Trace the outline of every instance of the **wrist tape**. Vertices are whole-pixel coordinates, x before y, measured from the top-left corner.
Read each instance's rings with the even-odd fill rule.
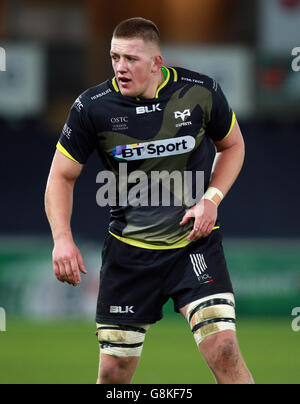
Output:
[[[205,193],[202,199],[210,200],[212,202],[218,207],[223,199],[224,199],[224,196],[222,192],[218,189],[213,187],[209,187],[207,191]]]

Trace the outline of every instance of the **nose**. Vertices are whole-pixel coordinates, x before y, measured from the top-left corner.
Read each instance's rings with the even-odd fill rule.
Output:
[[[122,73],[127,72],[128,68],[127,63],[125,59],[126,58],[120,58],[118,63],[117,66],[117,72]]]

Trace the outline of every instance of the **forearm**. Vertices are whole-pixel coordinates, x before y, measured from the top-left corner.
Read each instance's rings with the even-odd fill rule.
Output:
[[[50,175],[47,186],[45,197],[45,206],[46,212],[52,232],[54,241],[55,241],[63,237],[72,239],[71,224],[70,226],[73,204],[73,199],[74,181],[69,181],[62,178],[54,178]]]
[[[210,183],[209,187],[214,187],[220,190],[223,194],[225,196],[228,192],[236,180],[242,168],[244,162],[245,154],[245,149],[243,143],[238,143],[238,144],[217,153],[214,162]]]

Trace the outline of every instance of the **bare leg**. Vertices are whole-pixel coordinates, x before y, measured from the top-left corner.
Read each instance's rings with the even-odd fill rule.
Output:
[[[119,357],[105,354],[101,353],[100,356],[99,372],[97,382],[97,384],[130,384],[136,369],[139,361],[139,357]]]
[[[199,349],[213,373],[218,384],[254,384],[254,381],[241,355],[235,332],[229,330],[217,333],[206,338],[203,342],[199,344]]]
[[[243,359],[239,348],[236,333],[230,330],[226,330],[206,337],[198,346],[207,363],[214,375],[218,384],[254,384],[254,380]],[[180,310],[181,314],[186,317],[188,305]]]

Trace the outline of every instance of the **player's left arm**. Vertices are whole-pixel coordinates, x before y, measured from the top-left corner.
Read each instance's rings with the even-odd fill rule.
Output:
[[[238,123],[235,119],[234,125],[229,135],[222,140],[214,142],[216,149],[216,154],[213,166],[209,188],[216,189],[220,191],[224,198],[227,194],[237,178],[242,168],[245,156],[245,146],[242,134]],[[194,218],[194,225],[192,230],[188,237],[189,241],[195,241],[203,237],[207,237],[212,231],[216,223],[218,212],[218,207],[223,199],[215,194],[212,201],[204,197],[199,203],[187,212],[180,224],[184,225],[192,218]]]

